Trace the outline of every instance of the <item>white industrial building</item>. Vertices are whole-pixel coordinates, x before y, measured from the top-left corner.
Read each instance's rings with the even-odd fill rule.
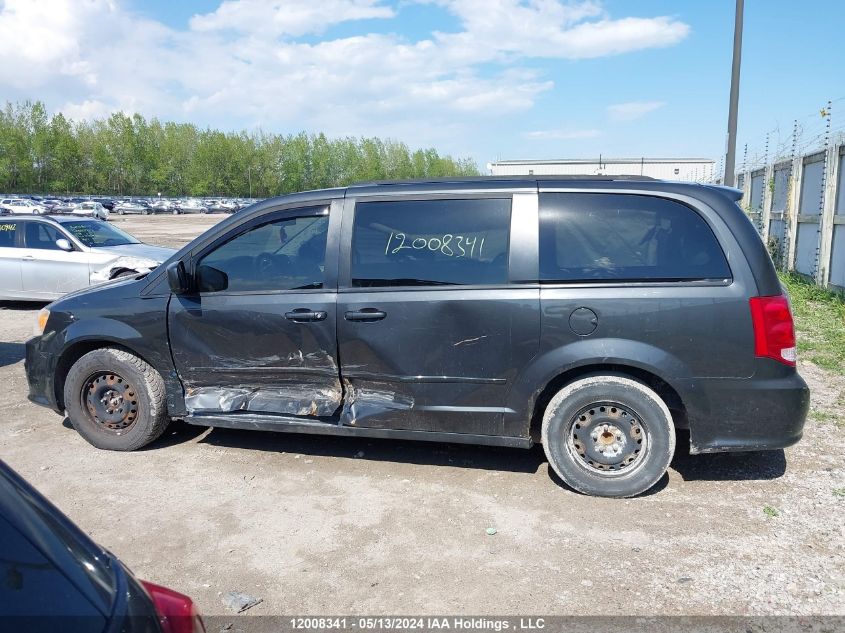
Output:
[[[487,165],[490,175],[497,176],[524,175],[604,175],[608,176],[619,175],[641,175],[660,179],[707,182],[715,180],[718,176],[715,172],[715,162],[711,159],[695,158],[609,158],[600,157],[592,159],[509,160],[492,162]]]

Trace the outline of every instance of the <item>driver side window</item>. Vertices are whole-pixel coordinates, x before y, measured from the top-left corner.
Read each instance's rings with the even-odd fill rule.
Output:
[[[329,219],[327,214],[280,219],[260,225],[237,235],[201,258],[196,266],[197,284],[199,292],[267,292],[302,289],[318,289],[323,287],[326,243]]]

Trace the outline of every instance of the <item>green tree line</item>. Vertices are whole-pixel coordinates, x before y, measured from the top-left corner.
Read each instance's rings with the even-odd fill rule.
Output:
[[[389,139],[348,137],[331,139],[322,134],[271,134],[263,132],[224,132],[212,129],[201,129],[190,123],[165,122],[117,112],[104,119],[74,121],[59,113],[50,115],[42,102],[7,103],[0,113],[0,192],[70,194],[139,195],[265,197],[298,191],[344,185],[357,181],[479,174],[474,161],[443,156],[433,149],[410,150],[406,144]]]

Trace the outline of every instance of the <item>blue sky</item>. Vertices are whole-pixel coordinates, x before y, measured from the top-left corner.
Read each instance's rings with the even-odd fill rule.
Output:
[[[11,44],[0,53],[0,99],[39,99],[75,118],[98,117],[116,109],[228,129],[385,136],[475,159],[482,167],[488,160],[515,158],[614,156],[703,156],[718,159],[724,150],[734,6],[733,0],[699,2],[659,0],[324,0],[309,2],[290,0],[44,0],[0,0],[0,40]],[[766,132],[771,132],[771,151],[788,146],[793,118],[800,118],[805,141],[822,130],[823,122],[817,111],[833,98],[833,127],[841,130],[845,118],[845,48],[838,45],[845,19],[845,3],[810,4],[784,0],[747,0],[740,107],[740,163],[745,142],[752,155],[763,150]]]

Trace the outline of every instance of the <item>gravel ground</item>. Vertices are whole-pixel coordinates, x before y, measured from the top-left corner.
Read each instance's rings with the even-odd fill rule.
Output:
[[[539,446],[529,450],[337,438],[197,428],[174,422],[166,436],[145,450],[130,454],[97,451],[86,443],[56,414],[28,403],[22,356],[39,305],[0,303],[0,442],[0,454],[95,539],[121,557],[138,575],[190,594],[206,614],[226,614],[225,594],[237,590],[263,599],[248,614],[498,614],[845,615],[845,521],[845,433],[845,379],[805,362],[798,365],[813,390],[813,412],[801,443],[782,452],[688,456],[683,435],[669,474],[651,493],[631,501],[590,498],[568,491],[551,472]],[[176,246],[226,216],[118,217],[115,223],[151,243]]]

